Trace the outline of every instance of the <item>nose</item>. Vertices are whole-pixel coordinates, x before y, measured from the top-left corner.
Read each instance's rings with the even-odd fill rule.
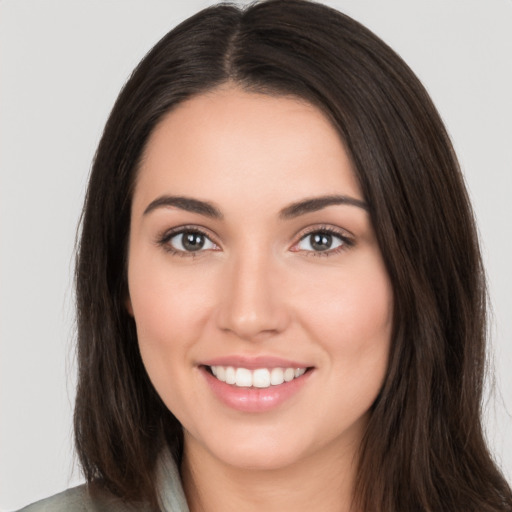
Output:
[[[221,297],[218,309],[217,321],[219,329],[231,333],[244,340],[251,341],[263,340],[276,335],[285,330],[289,323],[290,317],[285,298],[285,288],[279,270],[269,257],[259,254],[252,254],[246,257],[240,256],[227,265],[223,274]]]

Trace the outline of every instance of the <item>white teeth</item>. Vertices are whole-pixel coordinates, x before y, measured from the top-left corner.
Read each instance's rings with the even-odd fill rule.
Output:
[[[295,375],[295,372],[293,368],[286,368],[286,369],[284,372],[284,379],[287,383],[288,382],[294,379]]]
[[[239,387],[246,387],[267,388],[273,385],[279,385],[292,380],[301,376],[306,372],[306,368],[271,368],[273,369],[262,368],[254,370],[250,370],[245,368],[235,368],[230,366],[226,367],[222,366],[210,366],[212,373],[218,380]]]
[[[225,375],[226,379],[225,382],[229,384],[234,384],[236,383],[236,379],[235,370],[233,367],[227,367],[225,370]]]
[[[252,386],[260,388],[266,388],[270,386],[271,382],[270,377],[270,373],[268,369],[258,369],[253,372],[252,377]]]
[[[251,387],[252,385],[252,374],[250,370],[243,368],[237,368],[235,373],[236,377],[236,381],[235,383],[237,387]]]
[[[211,367],[213,372],[213,368],[217,369],[216,370],[216,372],[214,374],[219,380],[225,382],[226,380],[226,370],[225,368],[221,366],[216,366],[218,367]]]
[[[270,381],[272,385],[279,385],[283,383],[284,381],[284,372],[282,368],[273,368],[270,374]]]

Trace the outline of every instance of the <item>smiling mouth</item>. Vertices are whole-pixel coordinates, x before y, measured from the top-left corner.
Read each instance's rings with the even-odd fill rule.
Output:
[[[272,386],[278,386],[286,382],[290,382],[303,376],[310,368],[305,367],[299,368],[286,367],[286,368],[277,367],[269,369],[265,368],[261,368],[252,370],[242,367],[224,366],[217,365],[213,366],[205,366],[206,370],[218,380],[236,387],[247,388],[268,388]]]

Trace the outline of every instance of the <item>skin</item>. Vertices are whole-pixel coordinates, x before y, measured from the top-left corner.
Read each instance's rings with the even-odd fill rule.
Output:
[[[307,510],[338,511],[349,510],[357,453],[371,407],[382,385],[387,366],[392,324],[393,294],[367,210],[352,204],[335,204],[291,218],[282,218],[280,212],[291,204],[307,199],[338,194],[364,202],[350,160],[336,131],[320,110],[295,98],[247,93],[228,85],[180,104],[159,123],[148,143],[134,190],[128,262],[129,297],[126,305],[135,319],[143,362],[159,395],[184,426],[185,448],[182,476],[191,511],[208,510]],[[214,395],[198,365],[207,359],[233,355],[274,356],[306,362],[312,369],[300,390],[278,407],[264,412],[242,412],[227,406]],[[151,203],[164,195],[184,196],[210,202],[223,214],[221,219],[163,204],[146,211]],[[172,228],[195,226],[206,233],[209,240],[201,251],[172,253],[179,247],[179,237],[164,237]],[[308,231],[330,228],[349,240],[346,244],[335,234],[333,250],[313,251]]]

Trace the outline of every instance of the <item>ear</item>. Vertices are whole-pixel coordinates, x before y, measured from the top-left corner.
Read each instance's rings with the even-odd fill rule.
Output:
[[[124,302],[125,302],[125,307],[128,312],[132,317],[134,316],[132,304],[129,294],[127,294],[127,295]]]

